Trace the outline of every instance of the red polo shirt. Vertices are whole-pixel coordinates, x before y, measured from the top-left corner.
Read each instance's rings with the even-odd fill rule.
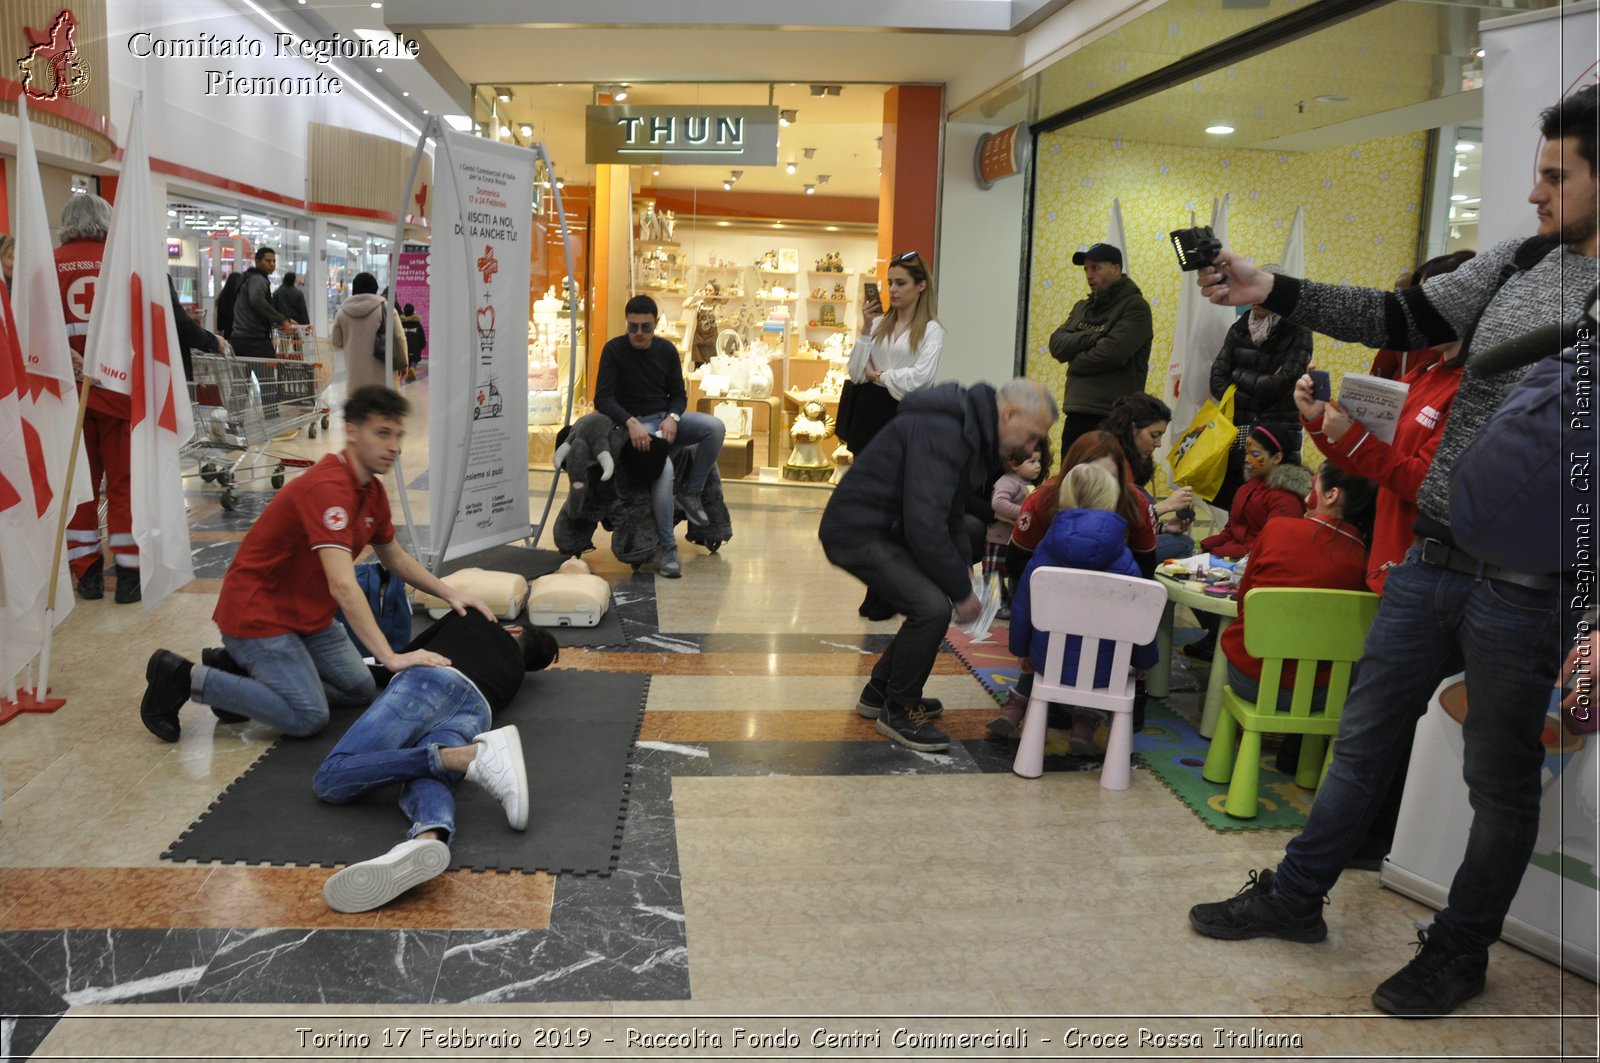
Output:
[[[289,482],[269,504],[247,534],[226,574],[213,618],[223,633],[236,638],[262,638],[290,634],[311,634],[331,625],[336,609],[317,551],[334,547],[357,557],[369,543],[387,544],[395,535],[385,489],[377,476],[360,486],[343,453],[326,456],[313,467]]]

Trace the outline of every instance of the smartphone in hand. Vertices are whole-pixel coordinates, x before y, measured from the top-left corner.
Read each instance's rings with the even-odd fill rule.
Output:
[[[878,284],[874,281],[864,281],[864,297],[866,305],[874,307],[881,313],[882,309]]]
[[[1331,378],[1328,371],[1312,369],[1308,371],[1313,381],[1312,399],[1316,401],[1328,402],[1332,400],[1331,389]]]

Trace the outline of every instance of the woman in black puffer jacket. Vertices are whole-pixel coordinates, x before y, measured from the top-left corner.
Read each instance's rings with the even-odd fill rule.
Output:
[[[1229,455],[1226,477],[1212,504],[1226,510],[1243,479],[1244,442],[1250,428],[1263,424],[1280,441],[1285,462],[1299,464],[1302,432],[1294,397],[1295,384],[1306,371],[1312,355],[1313,338],[1309,328],[1283,320],[1261,306],[1254,306],[1230,328],[1211,370],[1210,392],[1219,401],[1230,383],[1236,386],[1234,419],[1240,433]],[[1277,265],[1263,267],[1268,272],[1279,273]]]

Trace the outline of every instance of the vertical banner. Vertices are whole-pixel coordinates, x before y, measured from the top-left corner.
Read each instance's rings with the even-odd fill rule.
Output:
[[[431,559],[447,560],[530,535],[527,453],[527,349],[532,222],[533,151],[444,130],[438,141],[435,201],[436,225],[429,272],[431,409],[429,419]]]
[[[414,307],[423,327],[425,335],[432,336],[432,326],[430,310],[429,245],[406,243],[398,256],[397,271],[395,282],[395,307],[402,309],[409,304]]]
[[[1484,156],[1479,249],[1512,238],[1531,235],[1536,220],[1526,198],[1535,184],[1538,155],[1542,142],[1537,115],[1570,93],[1597,80],[1597,8],[1592,4],[1568,5],[1486,21],[1479,26],[1484,56],[1483,124]]]

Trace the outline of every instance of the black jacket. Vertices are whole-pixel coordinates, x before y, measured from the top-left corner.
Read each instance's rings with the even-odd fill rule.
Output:
[[[182,304],[174,281],[168,275],[170,299],[185,377],[193,381],[192,360],[192,350],[199,350],[206,353],[216,353],[219,346],[217,336],[196,324],[190,314]]]
[[[923,571],[956,603],[972,594],[970,548],[964,520],[967,499],[999,472],[997,395],[991,386],[980,383],[968,388],[949,383],[914,392],[902,401],[896,416],[881,430],[833,492],[818,528],[822,542],[844,545],[885,538],[903,541]]]
[[[306,298],[304,293],[299,286],[285,283],[280,285],[272,295],[272,301],[275,307],[290,319],[302,325],[310,325],[310,320]]]
[[[1075,304],[1067,321],[1057,328],[1048,341],[1050,353],[1058,361],[1069,365],[1063,408],[1066,412],[1106,415],[1117,398],[1145,390],[1153,339],[1153,325],[1151,307],[1131,278],[1124,274],[1108,291],[1091,295]]]
[[[1230,383],[1236,385],[1235,421],[1241,429],[1262,423],[1277,436],[1288,453],[1298,453],[1301,434],[1299,416],[1293,397],[1295,384],[1306,371],[1312,355],[1313,336],[1308,328],[1280,319],[1263,345],[1258,348],[1250,336],[1247,314],[1240,317],[1229,330],[1211,370],[1210,387],[1213,398],[1220,398]]]

